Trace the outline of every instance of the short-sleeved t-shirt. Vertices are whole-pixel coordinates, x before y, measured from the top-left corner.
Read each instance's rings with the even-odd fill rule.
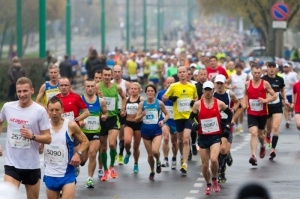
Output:
[[[296,113],[300,114],[300,95],[298,95],[300,92],[300,82],[298,82],[294,85],[293,89],[293,93],[295,96],[296,101],[293,103],[295,103],[294,105],[294,109]]]
[[[179,98],[173,103],[174,115],[174,120],[183,119],[188,119],[191,111],[190,102],[196,98],[197,98],[197,91],[195,85],[190,83],[183,84],[179,82],[178,82],[171,84],[171,85],[168,89],[164,95],[165,96],[167,97],[172,96],[176,96]]]
[[[50,129],[50,124],[49,117],[45,108],[35,102],[32,103],[29,107],[23,108],[19,106],[19,101],[14,101],[5,103],[1,110],[0,119],[2,122],[7,121],[6,148],[5,165],[12,166],[19,169],[36,169],[40,168],[39,148],[39,143],[35,141],[21,137],[20,130],[23,125],[31,132],[36,135],[40,135],[41,131]]]
[[[215,69],[210,68],[212,67],[208,67],[206,68],[207,72],[207,76],[209,81],[211,81],[216,75],[221,74],[225,76],[226,78],[227,79],[228,79],[228,75],[226,71],[223,67],[219,66]]]

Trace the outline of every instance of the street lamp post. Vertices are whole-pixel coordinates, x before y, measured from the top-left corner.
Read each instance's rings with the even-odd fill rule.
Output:
[[[128,15],[130,15],[129,11],[130,13],[129,6],[129,0],[126,0],[126,49],[129,50],[130,46],[129,48],[130,44],[130,16]]]
[[[101,50],[103,55],[105,53],[106,39],[106,23],[105,14],[106,16],[105,9],[105,0],[101,0]]]
[[[17,51],[17,56],[21,58],[23,54],[23,39],[22,22],[22,0],[16,0],[16,29]]]
[[[45,58],[46,56],[46,0],[39,0],[39,57],[41,58]]]
[[[147,0],[144,0],[143,3],[143,33],[144,43],[143,41],[144,45],[143,45],[144,47],[144,51],[148,50],[147,49]]]
[[[71,33],[72,35],[71,26],[71,0],[67,0],[66,5],[66,54],[69,56],[71,56]]]
[[[157,49],[161,48],[160,47],[160,38],[161,28],[160,21],[161,23],[160,15],[161,17],[160,12],[160,1],[162,0],[157,0]]]

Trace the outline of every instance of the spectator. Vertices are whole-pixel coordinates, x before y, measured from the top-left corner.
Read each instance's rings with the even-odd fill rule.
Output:
[[[45,80],[45,81],[49,81],[50,79],[48,73],[48,69],[49,65],[52,65],[53,63],[53,59],[51,54],[50,53],[47,57],[47,60],[44,62],[43,67],[43,71],[42,75]]]
[[[77,61],[75,56],[73,55],[71,59],[69,61],[70,65],[71,63],[72,71],[72,75],[71,84],[74,84],[75,77],[77,76],[77,71],[79,67],[79,65],[78,61]]]
[[[94,75],[96,70],[103,69],[106,65],[106,59],[105,57],[105,61],[104,63],[102,58],[101,61],[98,56],[98,54],[96,50],[94,48],[89,55],[89,57],[86,63],[86,68],[88,76],[88,78],[90,78],[94,79]]]
[[[61,61],[59,65],[60,73],[61,76],[68,77],[71,81],[72,79],[72,67],[70,63],[68,55],[65,55],[64,60],[62,62]]]
[[[17,80],[21,77],[25,77],[26,76],[26,72],[24,68],[22,67],[18,57],[16,57],[16,56],[12,58],[12,64],[9,69],[8,71],[9,81],[10,79],[10,84],[8,96],[11,101],[13,101],[17,100],[16,91],[16,84]]]
[[[271,199],[271,198],[268,191],[267,190],[264,186],[258,183],[249,183],[247,184],[242,186],[239,191],[236,198],[239,199]]]

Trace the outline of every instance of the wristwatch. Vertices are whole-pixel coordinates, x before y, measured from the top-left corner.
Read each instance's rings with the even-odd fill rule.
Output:
[[[82,153],[79,149],[77,152],[79,155],[80,157],[82,154]]]
[[[36,137],[35,134],[33,134],[31,140],[35,140]]]

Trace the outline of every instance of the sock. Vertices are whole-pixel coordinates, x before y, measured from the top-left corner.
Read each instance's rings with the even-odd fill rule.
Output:
[[[216,181],[216,177],[212,177],[212,181]]]
[[[211,183],[207,183],[207,187],[211,187]]]
[[[101,153],[101,158],[103,166],[105,171],[108,170],[107,163],[107,153]]]
[[[119,154],[119,155],[123,155],[124,147],[124,140],[120,140],[119,143],[119,151],[120,149]]]
[[[111,149],[110,152],[110,159],[111,157],[110,167],[113,167],[114,165],[116,154],[117,154],[116,149]]]
[[[191,131],[191,137],[192,145],[195,145],[197,137],[197,132],[195,131]]]
[[[176,161],[176,157],[172,157],[172,161]]]
[[[168,157],[163,158],[167,161],[168,161]]]
[[[275,149],[278,141],[278,136],[274,135],[272,137],[272,148]]]

